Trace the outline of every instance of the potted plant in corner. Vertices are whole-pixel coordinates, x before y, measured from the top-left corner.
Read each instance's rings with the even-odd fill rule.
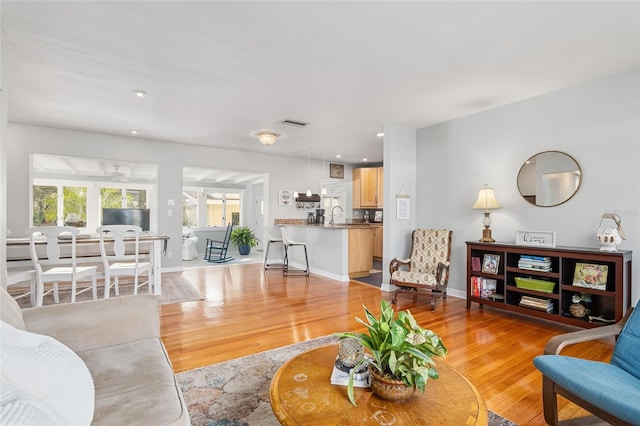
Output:
[[[370,357],[366,357],[362,362],[368,362],[371,376],[371,389],[377,395],[385,399],[400,400],[410,397],[417,387],[423,393],[428,379],[438,379],[438,375],[432,356],[444,357],[447,351],[439,336],[430,330],[424,329],[416,322],[410,311],[399,311],[396,318],[393,309],[388,301],[382,300],[381,305],[381,313],[378,319],[364,306],[367,322],[356,317],[356,321],[366,326],[368,330],[366,333],[352,332],[338,333],[340,339],[351,338],[357,341],[370,352]],[[355,405],[353,380],[357,367],[351,368],[347,391],[351,403]]]
[[[234,228],[231,234],[230,239],[233,244],[237,245],[240,255],[249,255],[251,248],[255,247],[259,243],[259,239],[255,235],[253,231],[247,226],[243,226]]]

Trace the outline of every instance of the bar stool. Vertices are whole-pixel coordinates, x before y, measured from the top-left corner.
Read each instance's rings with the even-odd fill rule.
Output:
[[[270,245],[273,243],[280,243],[284,244],[282,238],[276,237],[272,235],[270,229],[265,226],[264,234],[267,241],[267,246],[265,251],[264,264],[264,270],[273,269],[281,269],[281,266],[275,267],[269,263],[269,255]]]
[[[283,272],[283,276],[294,275],[309,276],[310,272],[306,244],[302,242],[293,241],[289,238],[287,233],[285,227],[281,227],[282,238],[284,247],[284,253]],[[290,248],[296,246],[302,246],[304,249],[306,269],[304,270],[289,271],[289,259],[288,254]]]

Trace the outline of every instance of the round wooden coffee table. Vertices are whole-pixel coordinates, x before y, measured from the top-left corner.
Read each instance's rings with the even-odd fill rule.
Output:
[[[337,344],[315,348],[297,355],[283,365],[272,379],[270,389],[270,398],[272,409],[282,425],[440,425],[444,424],[459,425],[488,425],[488,415],[485,401],[472,384],[462,375],[446,364],[436,361],[440,378],[436,380],[429,380],[424,394],[417,390],[410,399],[398,402],[390,402],[376,396],[369,389],[355,388],[355,396],[358,407],[354,407],[348,400],[346,386],[330,385],[330,378],[338,349]]]

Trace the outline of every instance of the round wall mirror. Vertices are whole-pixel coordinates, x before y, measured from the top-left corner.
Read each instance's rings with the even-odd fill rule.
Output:
[[[521,167],[517,178],[518,190],[525,200],[534,205],[544,207],[550,207],[562,204],[574,196],[581,184],[582,174],[581,168],[575,159],[568,154],[558,151],[546,151],[537,154],[528,159]]]

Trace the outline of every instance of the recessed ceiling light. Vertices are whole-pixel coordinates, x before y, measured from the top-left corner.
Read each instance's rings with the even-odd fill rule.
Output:
[[[146,96],[147,94],[148,93],[142,90],[133,90],[133,92],[135,95],[136,96],[142,98]]]
[[[342,157],[341,154],[337,154],[336,157],[337,158],[341,158]]]
[[[363,162],[367,162],[369,160],[367,158],[363,158],[362,160]]]
[[[383,137],[384,135],[384,133],[380,132],[375,135],[378,137]]]
[[[140,133],[140,131],[138,130],[131,130],[131,134],[136,135]]]

